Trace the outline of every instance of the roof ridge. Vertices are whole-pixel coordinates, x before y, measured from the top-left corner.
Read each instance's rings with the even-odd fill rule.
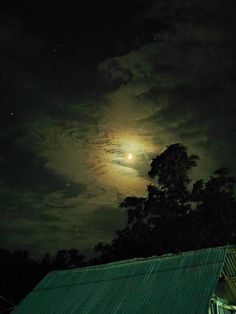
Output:
[[[138,263],[147,262],[152,260],[165,259],[176,257],[179,257],[183,255],[193,254],[203,252],[208,250],[227,249],[236,248],[234,245],[225,245],[227,246],[222,246],[206,248],[195,250],[176,253],[170,253],[164,254],[159,256],[155,255],[148,257],[141,257],[112,262],[101,264],[76,268],[69,269],[65,270],[56,270],[50,273],[59,272],[78,272],[88,270],[92,270],[108,268],[116,266],[121,266],[126,265],[133,262]]]

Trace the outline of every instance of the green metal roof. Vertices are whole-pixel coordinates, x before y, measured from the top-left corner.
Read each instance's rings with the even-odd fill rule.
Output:
[[[114,263],[84,268],[53,272],[47,275],[17,307],[12,313],[17,314],[49,314],[102,313],[146,313],[169,314],[201,314],[208,313],[209,303],[219,278],[226,257],[227,247],[221,247],[175,255],[142,259],[135,259]]]

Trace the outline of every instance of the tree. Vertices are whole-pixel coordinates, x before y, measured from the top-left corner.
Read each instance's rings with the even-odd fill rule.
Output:
[[[236,203],[234,193],[235,179],[229,175],[229,170],[226,168],[221,168],[215,171],[214,176],[211,176],[208,182],[198,181],[194,184],[191,196],[194,203],[198,203],[195,209],[196,218],[195,220],[198,224],[198,227],[196,231],[197,238],[201,246],[206,246],[230,244],[235,243],[236,239]]]
[[[84,266],[85,262],[85,256],[81,254],[78,253],[80,252],[76,249],[70,249],[68,250],[59,250],[52,259],[51,264],[54,270],[61,269],[67,269],[71,268]]]
[[[189,172],[192,168],[196,166],[196,161],[200,158],[196,155],[188,155],[186,147],[183,145],[178,143],[167,146],[167,148],[164,152],[153,159],[151,164],[151,168],[148,174],[151,179],[156,178],[159,186],[161,190],[165,190],[170,194],[172,194],[176,197],[183,198],[187,193],[187,187],[190,182]]]
[[[45,253],[41,260],[35,260],[29,257],[29,252],[24,250],[19,250],[11,252],[7,250],[0,248],[0,296],[2,296],[0,303],[0,312],[8,309],[10,304],[15,305],[33,289],[39,281],[43,279],[45,275],[54,270],[61,269],[65,269],[84,266],[85,264],[85,256],[81,255],[77,249],[62,250],[58,251],[53,257],[49,253]]]
[[[0,248],[0,295],[6,299],[12,304],[16,304],[28,293],[29,293],[41,278],[39,274],[39,263],[29,257],[29,252],[24,250],[18,250],[11,252]]]
[[[115,237],[110,244],[99,243],[95,248],[95,252],[100,252],[102,261],[109,261],[143,256],[147,256],[195,249],[203,247],[227,244],[232,243],[236,240],[236,221],[234,188],[235,184],[234,178],[230,176],[227,168],[220,168],[210,177],[209,181],[198,180],[191,185],[190,174],[191,170],[197,165],[198,155],[188,155],[187,148],[183,145],[178,143],[168,146],[164,152],[154,158],[151,163],[151,168],[148,174],[150,178],[155,180],[156,184],[149,184],[147,187],[148,196],[146,198],[132,197],[127,197],[119,206],[127,210],[127,226],[122,230],[118,230]]]

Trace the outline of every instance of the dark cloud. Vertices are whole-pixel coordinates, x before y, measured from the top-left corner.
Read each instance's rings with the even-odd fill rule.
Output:
[[[64,196],[68,198],[77,197],[77,196],[85,191],[87,187],[86,184],[80,183],[76,183],[70,182],[72,183],[66,183],[66,187],[63,191]]]
[[[12,5],[12,0],[2,3],[0,33],[1,66],[0,83],[0,197],[0,220],[3,227],[2,242],[6,248],[28,248],[37,251],[54,251],[62,248],[77,247],[87,252],[100,240],[110,239],[125,220],[125,214],[116,206],[128,194],[136,195],[144,192],[147,181],[146,176],[151,158],[172,142],[181,142],[188,146],[189,150],[200,155],[200,169],[195,176],[206,176],[219,165],[230,166],[235,173],[235,71],[235,1],[172,0],[168,1],[123,1],[117,2],[101,1],[97,4],[90,0],[82,5],[77,1],[39,1],[29,0]],[[132,162],[127,160],[128,152],[135,156]]]
[[[91,214],[87,217],[89,225],[93,226],[94,230],[100,234],[101,234],[104,239],[105,240],[112,237],[115,233],[116,229],[122,229],[126,222],[126,218],[124,214],[124,211],[119,208],[118,206],[116,207],[112,207],[108,205],[104,206],[104,205],[99,207],[95,210],[91,212]]]
[[[30,150],[22,149],[13,142],[12,143],[6,142],[10,139],[5,138],[3,142],[3,146],[5,150],[2,152],[1,169],[1,180],[5,185],[10,187],[14,187],[22,191],[26,190],[42,192],[56,190],[64,188],[66,179],[61,176],[57,175],[51,170],[47,168],[45,159],[36,155],[35,153]]]
[[[161,138],[165,138],[166,142],[180,141],[187,145],[206,160],[205,164],[212,164],[204,174],[207,175],[216,167],[223,165],[229,166],[235,174],[236,169],[233,157],[235,153],[235,94],[234,90],[235,82],[235,40],[233,35],[235,31],[235,25],[232,10],[233,4],[230,0],[226,5],[221,1],[211,7],[200,1],[192,2],[181,1],[173,3],[172,10],[166,13],[165,9],[170,7],[170,4],[155,3],[152,15],[166,14],[170,19],[175,18],[171,32],[164,32],[159,36],[155,37],[155,44],[146,45],[143,51],[131,52],[128,57],[120,58],[119,62],[132,73],[134,79],[141,81],[143,85],[148,84],[150,89],[140,94],[139,99],[148,106],[153,105],[153,112],[144,118],[138,120],[144,129],[152,127],[155,143],[162,142]],[[197,19],[198,13],[201,8],[200,20]],[[160,5],[164,11],[160,13]],[[186,11],[190,14],[185,15]]]

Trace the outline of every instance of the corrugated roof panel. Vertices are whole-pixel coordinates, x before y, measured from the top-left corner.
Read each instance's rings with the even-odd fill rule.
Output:
[[[17,314],[46,314],[59,313],[63,314],[82,313],[140,313],[175,314],[201,314],[208,313],[209,302],[217,283],[225,259],[226,249],[221,247],[165,257],[155,257],[144,259],[137,259],[93,267],[53,272],[48,275],[20,304],[12,313]]]
[[[225,263],[223,269],[223,273],[225,282],[227,285],[227,290],[225,287],[225,293],[224,293],[227,300],[232,304],[236,305],[236,248],[234,247],[233,247],[227,252]]]
[[[236,277],[236,267],[235,269],[236,261],[236,250],[232,250],[232,252],[229,251],[228,255],[227,253],[227,258],[225,262],[224,269],[224,270],[228,277]]]

